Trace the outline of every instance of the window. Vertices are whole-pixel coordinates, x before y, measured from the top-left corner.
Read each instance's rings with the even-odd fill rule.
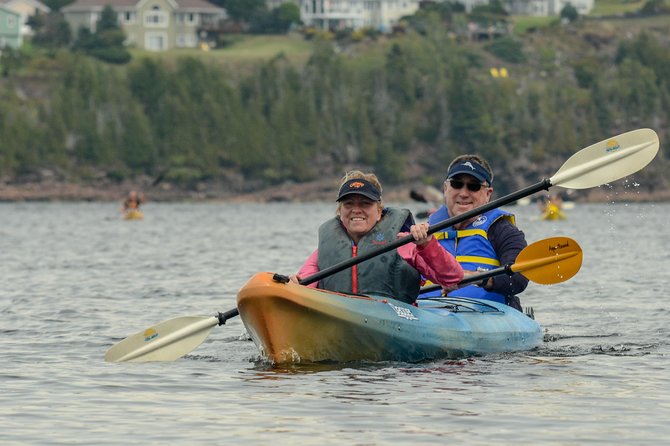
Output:
[[[160,11],[159,7],[155,6],[152,10],[145,13],[144,18],[144,25],[148,27],[168,27],[169,18],[168,13],[164,11]]]
[[[136,13],[132,11],[126,11],[119,14],[119,22],[122,23],[127,24],[131,24],[135,22],[136,20]]]
[[[198,20],[197,21],[198,16],[194,13],[180,13],[177,17],[178,23],[181,24],[185,24],[192,25],[197,24]]]

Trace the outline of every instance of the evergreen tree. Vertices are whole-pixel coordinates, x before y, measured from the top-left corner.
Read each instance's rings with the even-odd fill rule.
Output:
[[[130,53],[125,49],[124,44],[126,37],[125,33],[118,24],[117,15],[113,8],[109,5],[104,7],[97,25],[95,33],[86,28],[80,28],[77,40],[75,42],[73,48],[76,51],[81,51],[105,62],[117,64],[124,64],[130,61],[131,57]]]

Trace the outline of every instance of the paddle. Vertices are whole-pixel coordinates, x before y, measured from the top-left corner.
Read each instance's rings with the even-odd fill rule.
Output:
[[[185,316],[162,322],[148,329],[130,336],[109,349],[105,356],[105,360],[111,362],[133,361],[137,362],[160,361],[168,361],[177,359],[193,350],[204,341],[213,327],[223,324],[228,319],[237,315],[237,308],[213,317]],[[582,256],[581,248],[574,240],[564,237],[554,237],[533,243],[520,252],[515,263],[466,277],[458,285],[464,285],[498,275],[519,272],[535,282],[543,284],[559,283],[568,279],[576,274],[581,266]],[[441,288],[440,284],[422,288],[422,292],[431,291]]]
[[[655,156],[659,148],[658,135],[652,129],[639,129],[607,139],[583,149],[571,156],[552,177],[490,202],[472,210],[445,220],[429,227],[428,234],[434,233],[494,209],[554,186],[575,189],[584,189],[601,185],[635,173],[647,165]],[[377,249],[339,263],[299,281],[304,285],[313,283],[371,258],[392,250],[413,241],[413,236],[407,235]]]
[[[652,129],[638,129],[602,141],[581,150],[568,159],[552,177],[500,198],[458,216],[453,217],[430,227],[428,233],[433,233],[542,190],[547,190],[554,185],[566,188],[581,189],[593,187],[631,175],[646,166],[655,156],[659,148],[658,136]],[[162,323],[144,332],[138,333],[122,341],[109,349],[105,356],[106,361],[140,360],[144,361],[161,360],[174,360],[191,350],[205,339],[211,329],[216,325],[223,325],[229,319],[239,314],[236,308],[209,318],[177,318]],[[409,235],[398,239],[376,250],[345,261],[300,280],[300,284],[305,285],[312,283],[376,256],[397,248],[412,241],[413,237]],[[161,333],[158,338],[152,337],[156,333]],[[153,329],[155,333],[147,333]]]
[[[574,276],[581,268],[583,253],[576,241],[566,237],[552,237],[532,243],[521,251],[513,264],[509,264],[483,272],[466,276],[458,285],[462,286],[481,281],[491,277],[506,274],[510,276],[516,273],[520,273],[533,282],[546,285],[559,283],[567,280]],[[431,292],[443,288],[438,284],[421,287],[421,293]]]

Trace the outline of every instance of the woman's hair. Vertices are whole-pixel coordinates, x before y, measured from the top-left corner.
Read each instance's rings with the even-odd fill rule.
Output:
[[[489,163],[482,157],[478,155],[472,154],[465,154],[457,157],[450,163],[447,169],[448,173],[454,165],[468,161],[474,161],[481,165],[488,173],[490,177],[490,182],[489,187],[492,184],[494,176],[492,169]]]
[[[359,170],[352,170],[345,173],[345,174],[342,178],[338,187],[338,190],[348,181],[352,179],[364,179],[370,182],[379,192],[381,197],[382,192],[382,187],[380,181],[374,173],[365,173]],[[338,206],[336,212],[339,217],[340,214],[341,202],[338,202]],[[383,204],[381,199],[378,204],[380,210],[383,209]]]
[[[374,173],[364,173],[359,170],[353,170],[346,173],[341,179],[339,187],[340,187],[349,180],[358,178],[368,180],[379,192],[381,196],[382,193],[382,187],[377,177]]]

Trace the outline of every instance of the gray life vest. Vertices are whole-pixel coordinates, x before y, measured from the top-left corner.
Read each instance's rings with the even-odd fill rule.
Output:
[[[395,249],[376,256],[356,265],[358,288],[358,293],[395,299],[408,303],[414,303],[419,292],[421,276],[419,272],[405,261]],[[319,229],[318,264],[320,271],[349,259],[353,256],[354,245],[338,217],[325,222]],[[358,256],[374,251],[396,239],[405,222],[411,215],[409,210],[388,208],[380,220],[359,242],[355,248]],[[318,284],[318,288],[344,293],[352,293],[352,278],[354,267],[339,272],[323,279]]]

